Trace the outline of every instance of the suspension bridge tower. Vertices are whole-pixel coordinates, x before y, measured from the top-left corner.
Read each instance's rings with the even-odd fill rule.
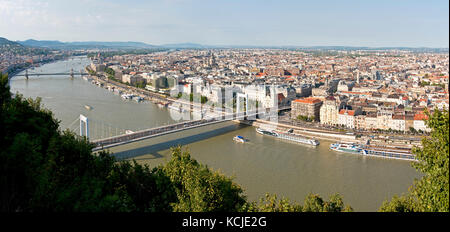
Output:
[[[79,117],[80,125],[80,136],[87,136],[85,137],[89,138],[89,125],[88,118],[85,116],[81,114],[80,115],[80,119]]]

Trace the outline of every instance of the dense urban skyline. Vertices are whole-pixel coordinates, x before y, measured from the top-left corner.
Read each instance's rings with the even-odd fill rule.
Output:
[[[137,41],[156,45],[187,42],[211,45],[295,46],[357,46],[380,47],[448,47],[449,36],[448,1],[378,1],[374,2],[342,1],[336,2],[332,1],[308,2],[286,1],[281,2],[267,1],[263,3],[255,1],[208,1],[186,0],[145,1],[105,1],[101,0],[65,1],[34,1],[24,0],[18,1],[0,0],[0,35],[13,40],[36,39],[41,40],[80,41]]]

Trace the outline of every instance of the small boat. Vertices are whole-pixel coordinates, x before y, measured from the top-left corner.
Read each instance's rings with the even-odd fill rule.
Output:
[[[233,140],[238,142],[245,143],[245,141],[244,137],[238,135],[234,137],[233,136]]]
[[[160,108],[165,108],[167,105],[161,102],[157,102],[156,105]]]
[[[94,108],[88,105],[84,105],[84,107],[88,110],[92,110]]]
[[[121,96],[122,98],[127,100],[128,99],[132,99],[134,95],[132,94],[122,94]]]
[[[138,96],[134,96],[133,98],[136,102],[140,102],[144,99],[142,97]]]

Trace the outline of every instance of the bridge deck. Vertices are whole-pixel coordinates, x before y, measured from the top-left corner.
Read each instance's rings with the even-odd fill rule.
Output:
[[[47,75],[45,76],[56,75],[88,75],[88,73],[31,73],[27,74],[17,74],[13,76],[17,76],[43,76]]]
[[[245,117],[250,118],[254,117],[256,119],[257,116],[265,115],[266,113],[262,111],[253,111],[246,114],[243,112],[235,113],[227,115],[226,114],[222,115],[222,119],[213,118],[211,119],[204,119],[192,121],[178,123],[170,125],[153,128],[148,129],[128,134],[115,136],[110,138],[100,139],[92,141],[95,146],[94,151],[102,150],[103,149],[121,145],[151,138],[181,131],[200,127],[219,123],[227,121],[236,120],[243,120]],[[290,107],[285,107],[277,110],[279,111],[288,109]]]
[[[174,133],[185,130],[192,129],[200,127],[219,123],[228,121],[230,120],[216,120],[202,120],[192,121],[184,123],[175,124],[163,127],[154,128],[136,132],[134,133],[122,135],[117,136],[105,139],[93,141],[96,147],[92,150],[95,151],[130,143],[151,138],[169,134]]]

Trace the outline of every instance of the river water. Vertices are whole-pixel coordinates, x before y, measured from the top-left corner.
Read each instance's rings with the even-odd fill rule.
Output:
[[[322,141],[316,148],[280,140],[258,134],[253,127],[241,125],[231,122],[207,126],[124,145],[110,149],[116,157],[133,159],[151,166],[162,164],[170,159],[170,147],[180,145],[191,152],[191,156],[211,168],[228,176],[233,176],[235,181],[242,186],[249,200],[257,200],[266,193],[273,193],[301,203],[309,193],[316,193],[327,199],[332,193],[341,193],[346,204],[350,204],[356,211],[377,211],[383,201],[406,192],[414,179],[421,176],[407,161],[376,158],[335,152],[329,150],[330,142]],[[18,92],[27,97],[41,97],[43,105],[53,111],[56,118],[61,119],[61,128],[68,128],[75,131],[79,130],[78,118],[81,113],[89,118],[90,137],[94,139],[117,134],[129,130],[134,131],[179,122],[182,117],[166,108],[160,109],[154,103],[124,100],[118,95],[84,80],[79,75],[72,79],[68,76],[38,76],[27,80],[23,77],[14,77],[10,83],[12,92]],[[76,72],[90,63],[86,57],[76,57],[68,60],[47,64],[29,71],[29,73],[45,73],[68,72],[72,67]],[[250,141],[244,144],[234,142],[232,138],[236,135],[243,136]],[[86,109],[85,105],[92,106],[91,110]]]

